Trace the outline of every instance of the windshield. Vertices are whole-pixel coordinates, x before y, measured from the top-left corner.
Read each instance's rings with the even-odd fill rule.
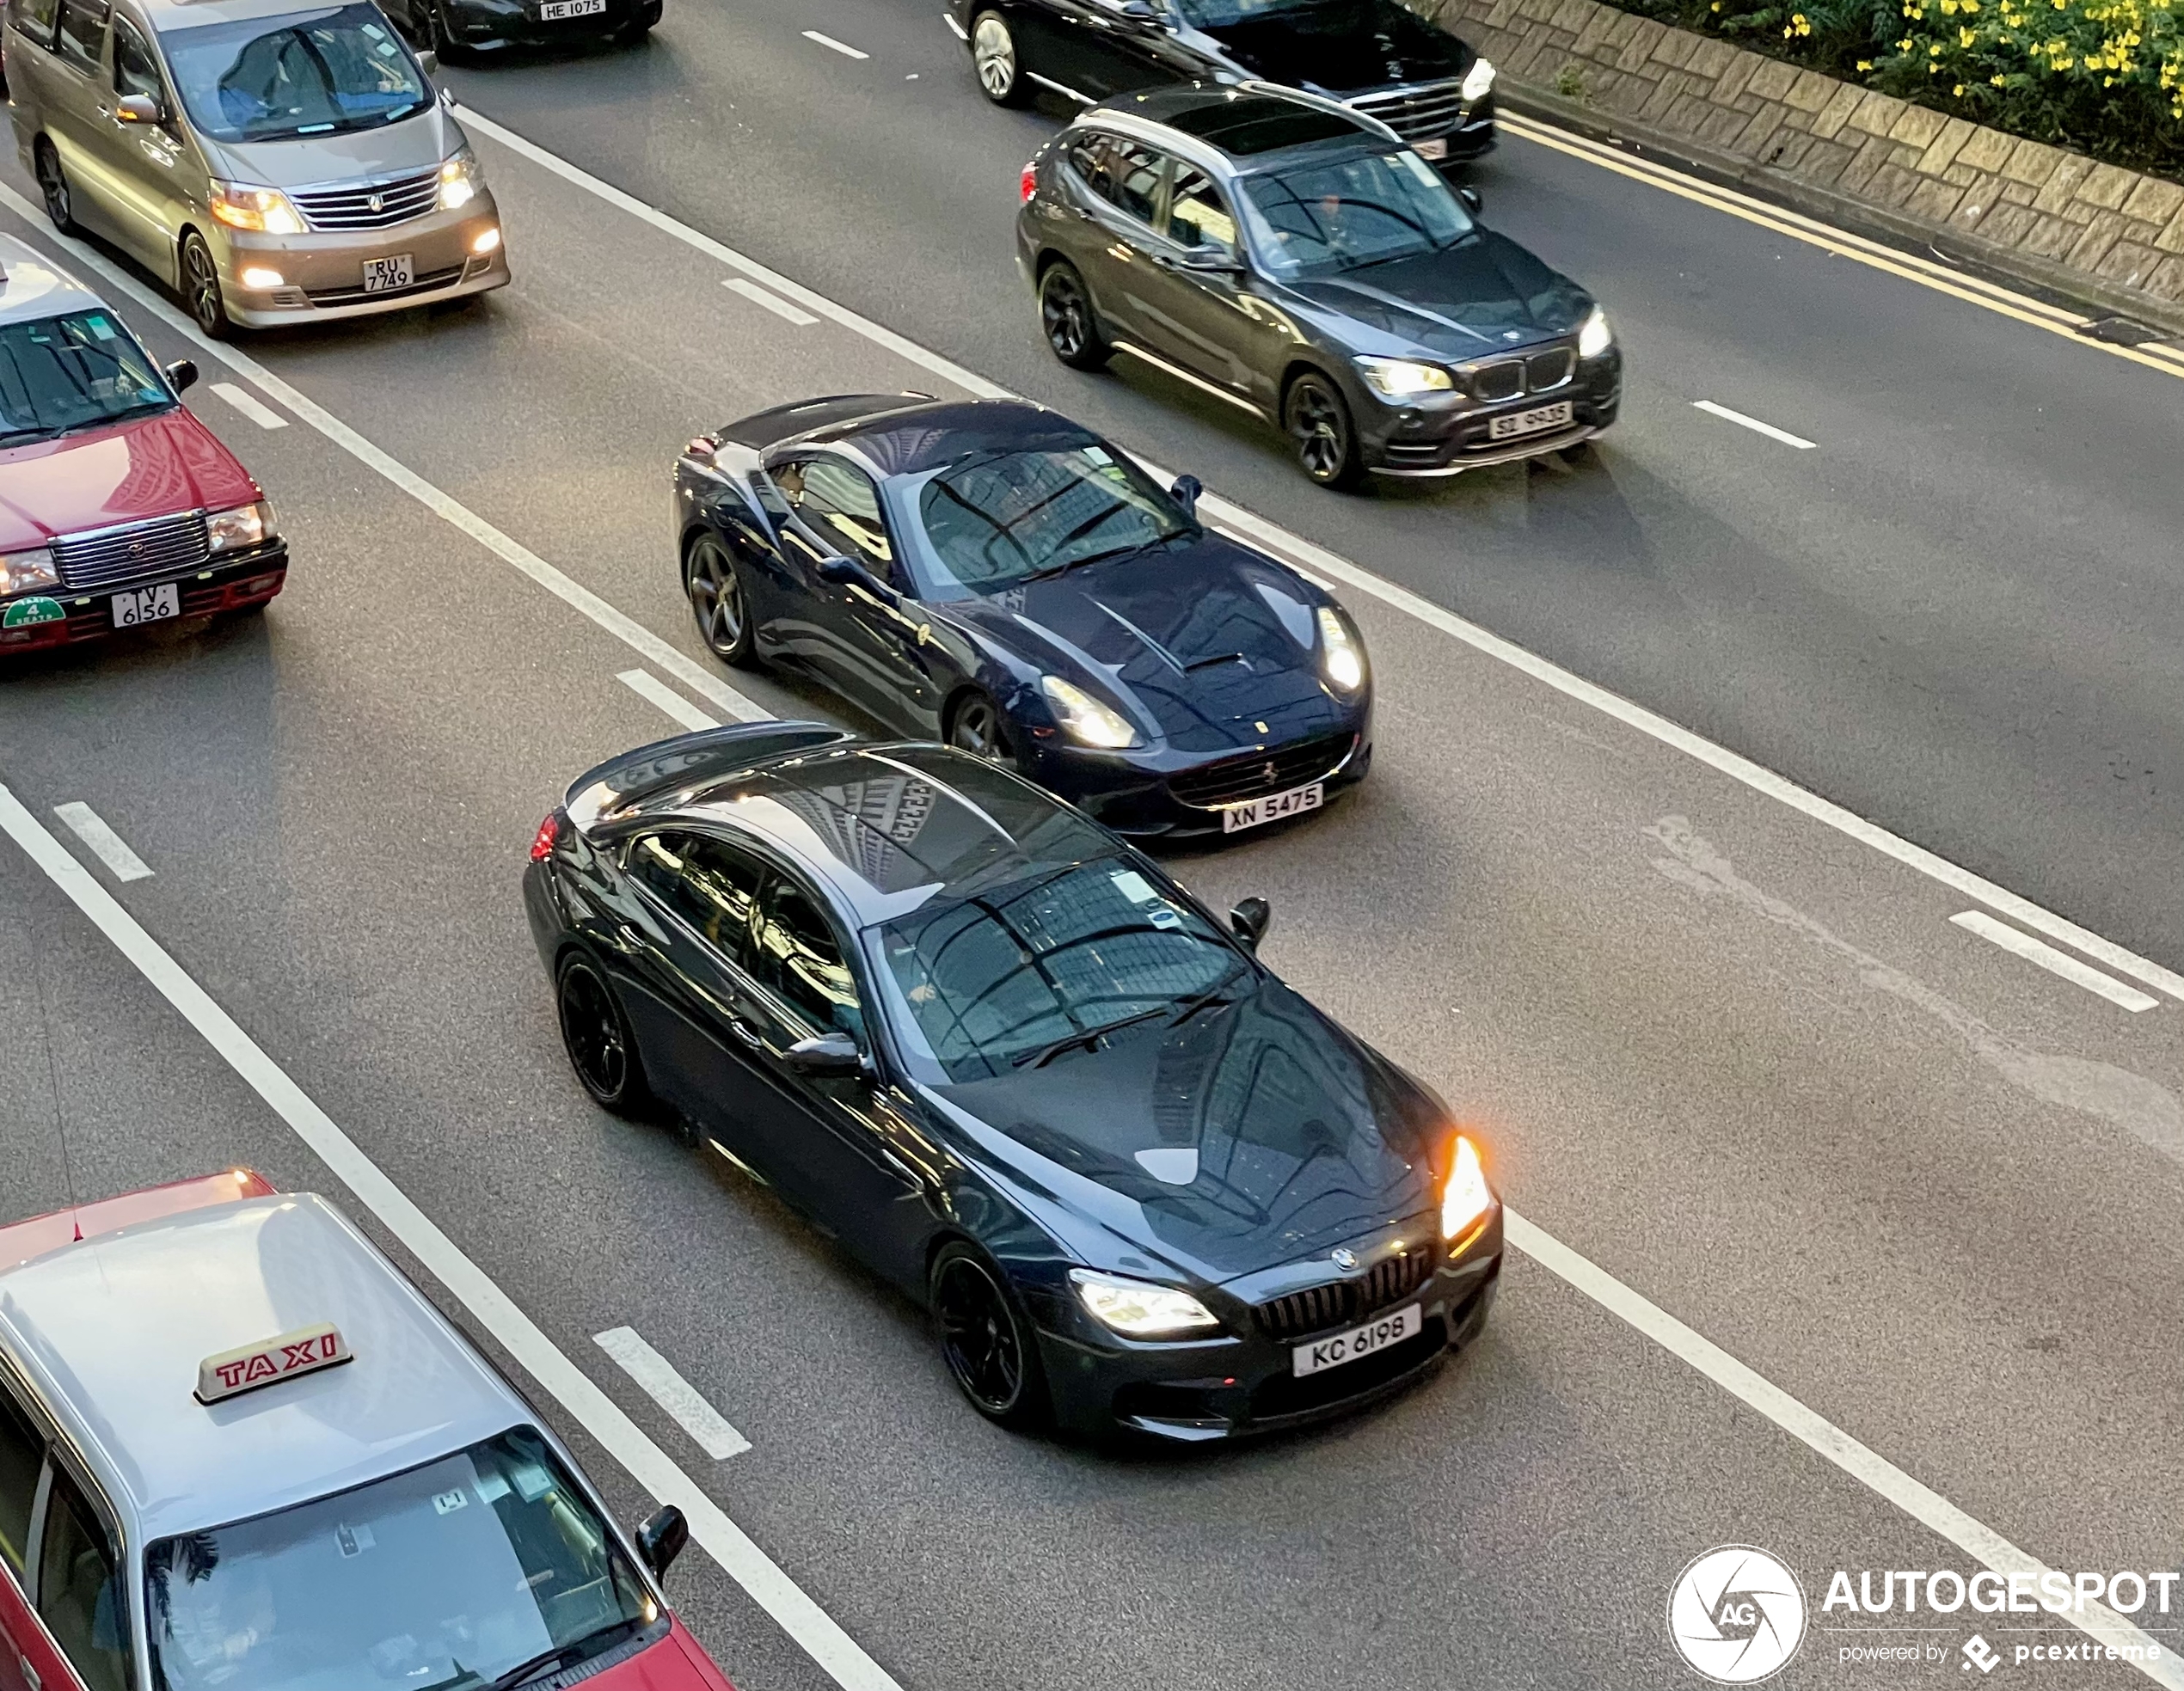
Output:
[[[180,95],[196,128],[220,141],[245,143],[356,130],[389,123],[426,108],[433,96],[416,65],[376,6],[360,5],[163,32],[162,40]]]
[[[915,501],[924,542],[923,597],[960,597],[965,591],[990,592],[1100,556],[1142,549],[1196,530],[1172,498],[1129,462],[1096,443],[1062,449],[984,454],[939,472],[926,482]]]
[[[0,328],[0,445],[12,444],[171,407],[176,400],[144,350],[115,317],[101,309],[23,322]]]
[[[1277,277],[1311,276],[1337,273],[1446,248],[1470,232],[1474,226],[1460,201],[1438,172],[1407,149],[1385,154],[1368,155],[1243,180],[1243,203],[1256,248],[1267,272]]]
[[[1225,937],[1188,904],[1163,891],[1126,857],[1109,856],[897,920],[878,930],[883,979],[895,991],[930,1061],[954,1083],[975,1081],[1065,1052],[1056,1045],[1136,1019],[1164,1020],[1250,967]]]
[[[354,1691],[374,1687],[445,1691],[491,1684],[529,1663],[574,1665],[650,1624],[656,1608],[589,1503],[536,1432],[519,1428],[414,1470],[247,1522],[154,1542],[147,1554],[147,1606],[156,1691]]]
[[[1218,28],[1302,10],[1321,0],[1169,0],[1176,12],[1189,24],[1202,28]]]

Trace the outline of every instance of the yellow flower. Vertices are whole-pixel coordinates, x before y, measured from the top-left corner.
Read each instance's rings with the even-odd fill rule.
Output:
[[[1867,60],[1858,60],[1856,66],[1856,70],[1862,72],[1871,70],[1873,62]]]
[[[2005,77],[2001,74],[1997,74],[1991,78],[1991,86],[2001,87],[2005,85]]]

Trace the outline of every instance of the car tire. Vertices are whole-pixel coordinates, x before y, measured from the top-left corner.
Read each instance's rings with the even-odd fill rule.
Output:
[[[742,581],[739,564],[721,542],[709,534],[700,536],[687,549],[684,574],[685,594],[701,638],[717,658],[736,668],[757,667],[754,627],[749,597]]]
[[[1049,1400],[1034,1332],[1002,1271],[983,1253],[962,1241],[954,1241],[936,1253],[929,1279],[929,1302],[936,1343],[953,1380],[979,1412],[997,1424],[1024,1431],[1039,1429],[1050,1420]]]
[[[218,340],[231,338],[235,328],[225,309],[216,262],[208,244],[196,230],[187,232],[181,246],[179,263],[180,287],[183,303],[199,329],[209,337]]]
[[[612,1114],[631,1119],[648,1118],[656,1110],[638,1050],[622,1008],[599,969],[582,953],[573,953],[562,963],[556,977],[556,1008],[566,1054],[580,1083],[596,1103]]]
[[[663,10],[661,0],[653,0],[652,3],[644,6],[632,21],[620,30],[615,37],[617,43],[623,46],[632,46],[641,41],[661,20]]]
[[[950,710],[944,736],[949,745],[1006,767],[1015,767],[1015,757],[1004,713],[990,695],[979,689],[965,694]]]
[[[1348,405],[1331,378],[1309,370],[1295,377],[1285,395],[1282,411],[1283,426],[1301,469],[1316,484],[1334,489],[1355,486],[1362,467]]]
[[[70,236],[81,231],[73,216],[72,192],[52,141],[41,136],[34,147],[34,169],[46,214],[58,232]]]
[[[1106,337],[1091,298],[1079,273],[1068,261],[1057,260],[1040,278],[1039,297],[1041,327],[1052,352],[1066,366],[1083,371],[1095,371],[1107,365],[1113,352]]]
[[[1013,31],[1000,12],[988,10],[979,13],[973,21],[970,40],[974,70],[981,92],[991,103],[1005,107],[1025,104],[1029,95]]]

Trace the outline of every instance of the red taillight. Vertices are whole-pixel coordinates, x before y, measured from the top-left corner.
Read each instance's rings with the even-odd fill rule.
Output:
[[[1036,191],[1038,184],[1036,162],[1026,163],[1020,175],[1020,204],[1028,202]]]
[[[558,810],[547,815],[538,827],[530,849],[530,860],[534,862],[543,861],[551,855],[558,839],[562,813]]]

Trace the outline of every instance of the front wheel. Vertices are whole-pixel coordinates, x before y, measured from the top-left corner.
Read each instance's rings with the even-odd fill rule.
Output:
[[[714,654],[733,666],[754,667],[756,659],[752,621],[736,562],[720,542],[709,535],[702,536],[690,547],[685,568],[685,591],[698,632]]]
[[[1069,263],[1057,260],[1041,278],[1039,299],[1042,330],[1055,357],[1070,368],[1086,371],[1099,370],[1109,361],[1113,350],[1106,339],[1081,276]]]
[[[72,213],[72,193],[52,143],[41,137],[36,144],[34,155],[34,172],[46,211],[57,231],[64,235],[74,235],[80,230]]]
[[[211,339],[230,338],[234,327],[225,309],[216,263],[208,244],[194,230],[185,236],[180,254],[182,300],[199,328]]]
[[[1025,82],[1013,33],[1007,21],[999,13],[989,11],[979,14],[973,23],[971,41],[974,66],[981,90],[991,103],[1005,107],[1021,105],[1026,98]]]
[[[561,967],[557,984],[557,1010],[567,1056],[579,1081],[596,1103],[615,1115],[641,1119],[653,1113],[653,1101],[635,1045],[623,1012],[598,968],[581,955],[571,957]]]
[[[1014,755],[1003,713],[991,696],[980,692],[966,696],[955,708],[948,728],[947,744],[978,757],[1004,765],[1013,763]]]
[[[986,1256],[960,1241],[945,1245],[934,1259],[928,1296],[937,1343],[953,1379],[979,1413],[997,1423],[1022,1429],[1038,1426],[1048,1417],[1046,1392],[1034,1336],[1004,1277]]]
[[[1312,481],[1323,487],[1341,487],[1354,484],[1361,467],[1347,403],[1329,379],[1315,372],[1298,375],[1289,388],[1283,407],[1284,426],[1301,468]]]

